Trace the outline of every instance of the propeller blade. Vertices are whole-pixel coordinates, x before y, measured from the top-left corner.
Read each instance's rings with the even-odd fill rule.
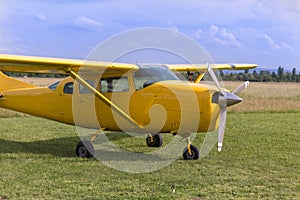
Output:
[[[218,139],[218,149],[219,153],[221,151],[224,137],[226,122],[226,118],[227,112],[226,107],[221,107],[220,116],[219,128]]]
[[[208,64],[208,71],[216,86],[224,97],[225,93],[221,87],[217,78],[211,66],[211,65]]]
[[[238,94],[242,91],[249,86],[250,82],[248,81],[245,82],[240,85],[235,89],[231,92],[234,94]]]

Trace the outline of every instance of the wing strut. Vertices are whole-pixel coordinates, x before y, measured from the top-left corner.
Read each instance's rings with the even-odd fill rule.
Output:
[[[195,80],[195,83],[200,83],[200,82],[204,76],[205,75],[205,71],[204,73],[200,73]]]
[[[126,113],[120,108],[107,98],[97,90],[93,87],[87,82],[77,74],[74,71],[70,70],[69,72],[72,78],[77,81],[85,87],[96,95],[96,97],[107,105],[109,106],[128,122],[137,127],[142,129],[144,127],[141,125],[133,119]]]

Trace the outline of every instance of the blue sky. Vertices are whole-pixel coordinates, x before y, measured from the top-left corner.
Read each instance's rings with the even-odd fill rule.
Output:
[[[215,62],[245,62],[256,63],[265,68],[276,68],[280,65],[290,69],[295,67],[300,71],[300,0],[294,0],[196,0],[126,0],[87,0],[83,1],[73,0],[0,0],[0,53],[84,59],[95,46],[107,38],[121,32],[135,28],[150,27],[156,27],[167,28],[184,33],[195,40],[205,48],[213,58]]]

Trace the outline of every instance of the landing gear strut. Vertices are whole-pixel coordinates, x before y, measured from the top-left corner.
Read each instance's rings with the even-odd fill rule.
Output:
[[[183,156],[184,160],[195,160],[199,159],[199,151],[197,147],[192,145],[191,146],[190,137],[187,137],[187,146],[184,150],[183,152]]]

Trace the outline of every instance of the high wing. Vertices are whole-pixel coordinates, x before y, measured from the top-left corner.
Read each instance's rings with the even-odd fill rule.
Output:
[[[54,58],[28,56],[12,55],[0,54],[0,71],[13,72],[25,72],[44,73],[65,74],[69,74],[70,71],[77,72],[80,70],[80,74],[84,70],[87,74],[90,70],[91,73],[97,72],[97,70],[104,71],[107,73],[120,73],[128,71],[132,69],[136,69],[138,68],[135,64],[116,63],[104,62],[90,61],[70,59]]]
[[[197,72],[204,73],[207,71],[208,71],[208,64],[166,64],[167,68],[168,66],[170,70],[182,72],[186,72],[188,71],[193,72],[193,71]],[[255,68],[259,65],[256,64],[209,64],[213,70],[245,70]]]
[[[12,55],[0,54],[0,71],[13,72],[25,72],[44,73],[67,74],[71,71],[76,72],[80,71],[82,74],[83,70],[87,73],[90,71],[90,73],[95,73],[97,70],[104,71],[109,74],[126,72],[132,69],[138,69],[138,66],[134,64],[107,62],[91,61],[71,59],[54,58],[27,56]],[[205,73],[208,69],[208,64],[165,64],[170,70],[186,72],[187,71],[196,71],[201,73]],[[255,64],[210,64],[212,69],[221,70],[241,70],[252,69],[258,66]]]

